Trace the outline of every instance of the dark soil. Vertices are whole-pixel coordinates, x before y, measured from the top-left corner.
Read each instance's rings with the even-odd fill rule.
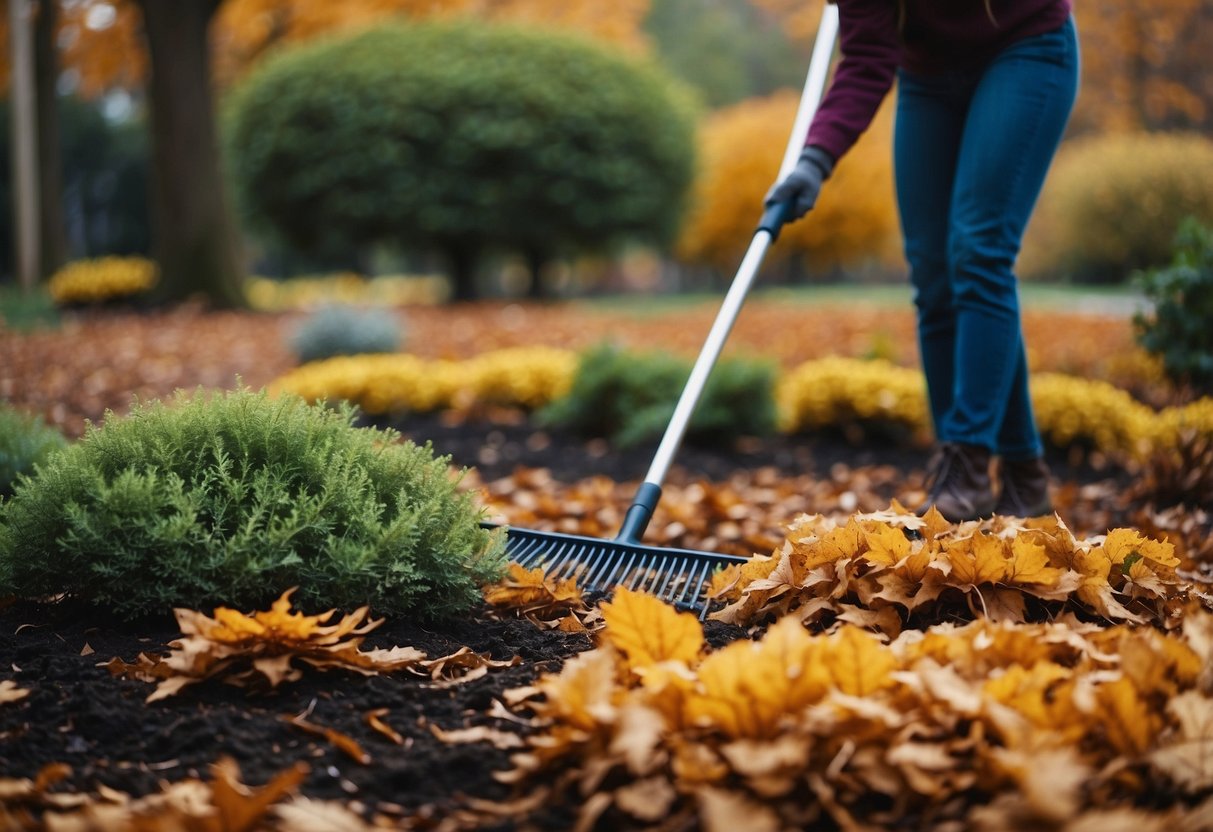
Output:
[[[491,799],[507,797],[507,788],[494,781],[492,772],[509,768],[509,753],[483,743],[452,745],[437,740],[429,725],[448,730],[485,724],[523,731],[521,725],[502,726],[486,712],[504,690],[528,684],[592,644],[590,637],[541,628],[525,620],[496,620],[483,611],[439,624],[390,619],[368,637],[368,646],[412,645],[435,659],[466,646],[501,660],[520,655],[522,663],[446,690],[408,672],[366,678],[341,672],[308,671],[301,680],[260,696],[216,681],[193,685],[171,698],[147,705],[150,683],[115,678],[99,664],[117,656],[132,662],[140,652],[164,653],[179,631],[171,615],[126,624],[81,606],[18,603],[0,611],[0,675],[31,691],[25,700],[0,705],[0,777],[32,777],[48,762],[66,762],[73,772],[62,788],[89,792],[102,785],[139,796],[157,791],[159,782],[210,776],[208,766],[226,754],[239,762],[244,782],[258,786],[299,760],[311,767],[302,791],[309,797],[349,801],[364,811],[443,816],[465,795]],[[525,424],[448,423],[445,417],[427,415],[394,425],[417,441],[431,440],[437,452],[451,455],[454,463],[477,467],[485,482],[511,474],[517,466],[544,467],[564,481],[600,474],[621,480],[642,480],[654,448],[607,452],[604,444],[536,430]],[[769,465],[790,473],[828,472],[833,465],[893,464],[907,471],[920,470],[927,452],[871,441],[860,449],[838,437],[781,437],[706,448],[688,445],[678,456],[679,472],[721,480],[738,469]],[[371,764],[360,764],[326,740],[306,734],[283,720],[309,710],[309,721],[353,737],[371,756]],[[365,714],[379,708],[389,709],[385,721],[407,739],[401,747],[366,725]],[[714,624],[708,639],[719,644],[742,633]],[[546,828],[567,828],[569,818],[552,815]],[[1092,479],[1096,471],[1066,473]]]

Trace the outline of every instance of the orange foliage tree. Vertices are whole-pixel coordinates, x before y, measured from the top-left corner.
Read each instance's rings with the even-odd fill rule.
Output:
[[[1075,11],[1083,52],[1083,86],[1073,122],[1079,130],[1149,130],[1208,127],[1213,119],[1213,67],[1207,55],[1209,37],[1213,30],[1213,0],[1156,0],[1147,4],[1130,0],[1101,0],[1097,3],[1078,3]]]
[[[702,124],[700,138],[700,169],[689,216],[676,249],[681,260],[728,270],[735,268],[748,245],[762,211],[763,198],[777,176],[799,99],[797,93],[786,90],[765,98],[749,100],[711,115]],[[820,200],[808,217],[784,228],[768,259],[769,265],[786,267],[798,260],[814,272],[861,265],[890,266],[897,261],[897,224],[891,168],[891,111],[885,105],[870,129],[841,161],[823,189]]]
[[[1213,120],[1213,62],[1208,61],[1207,46],[1213,27],[1213,0],[1091,0],[1074,4],[1082,51],[1082,89],[1072,123],[1076,132],[1207,128]],[[791,37],[808,42],[814,37],[824,0],[751,0],[757,6],[781,21]]]
[[[210,29],[215,76],[222,83],[234,79],[276,45],[304,40],[343,29],[366,26],[394,17],[426,18],[461,15],[576,31],[632,51],[648,48],[642,28],[650,0],[618,0],[607,5],[589,0],[381,0],[221,0]],[[62,4],[61,35],[63,65],[75,71],[81,93],[90,98],[111,88],[138,88],[146,81],[148,65],[140,12],[134,0],[81,0]],[[0,46],[0,79],[7,76],[7,39]]]

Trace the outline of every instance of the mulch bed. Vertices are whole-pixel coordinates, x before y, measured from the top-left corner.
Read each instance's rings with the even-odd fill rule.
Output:
[[[66,762],[73,771],[61,788],[91,792],[101,785],[134,795],[154,793],[161,781],[209,777],[208,766],[225,755],[238,761],[244,782],[259,785],[300,760],[311,768],[301,790],[309,797],[344,801],[364,812],[438,819],[458,806],[463,796],[504,800],[509,789],[493,779],[493,772],[509,768],[509,752],[484,743],[452,745],[437,739],[430,726],[445,730],[500,723],[487,712],[504,691],[528,684],[592,644],[589,636],[542,628],[526,620],[494,617],[486,610],[440,623],[390,619],[367,637],[367,647],[413,646],[435,659],[466,646],[499,661],[519,656],[522,663],[446,689],[408,672],[367,677],[339,672],[307,671],[301,680],[259,695],[215,681],[189,686],[178,695],[149,704],[150,683],[115,678],[100,664],[116,656],[132,662],[140,652],[164,653],[180,632],[171,615],[124,623],[78,605],[17,603],[0,612],[0,666],[12,669],[11,679],[32,691],[27,699],[0,707],[0,776],[33,777],[46,763]],[[605,453],[602,444],[534,428],[523,421],[490,424],[435,415],[401,421],[394,425],[415,441],[429,441],[456,464],[474,465],[486,481],[511,475],[518,466],[547,468],[562,482],[599,474],[625,480],[641,480],[651,459],[652,447]],[[827,474],[834,465],[888,464],[919,475],[925,451],[877,445],[851,446],[837,437],[779,437],[714,448],[688,446],[679,454],[675,476],[723,479],[738,469],[769,465],[786,472]],[[358,763],[329,741],[303,733],[285,720],[307,711],[309,721],[353,737],[371,757],[371,763]],[[385,721],[406,739],[400,747],[366,725],[366,713],[386,707]],[[709,623],[709,639],[723,642],[741,635],[735,628]],[[570,819],[555,810],[538,819],[548,828],[566,828]],[[1098,471],[1065,472],[1092,481]]]
[[[454,687],[435,687],[428,678],[405,672],[370,677],[308,670],[302,679],[261,695],[210,680],[162,701],[146,703],[152,684],[113,677],[101,664],[116,656],[132,662],[140,652],[164,653],[180,632],[171,615],[125,623],[70,603],[45,606],[22,602],[0,609],[0,667],[30,696],[0,706],[0,778],[34,776],[45,764],[67,763],[72,773],[57,789],[92,792],[103,786],[134,795],[154,793],[162,782],[210,777],[209,767],[225,755],[237,760],[245,783],[258,786],[301,760],[310,768],[301,790],[311,798],[339,800],[365,813],[409,818],[415,829],[449,815],[466,796],[503,800],[509,792],[492,774],[509,767],[509,752],[486,743],[448,744],[430,730],[502,724],[487,712],[506,690],[528,684],[592,644],[589,636],[546,629],[525,620],[495,617],[486,610],[441,623],[389,619],[367,637],[367,647],[412,646],[436,659],[466,646],[500,661],[519,656],[522,662]],[[149,398],[176,387],[229,386],[233,368],[240,368],[245,382],[256,387],[291,364],[281,346],[290,318],[251,328],[237,316],[199,316],[187,310],[177,319],[130,327],[130,321],[84,320],[60,333],[0,337],[0,395],[45,411],[51,421],[78,433],[85,416],[96,420],[106,406],[121,411],[132,391]],[[643,480],[655,446],[623,450],[533,426],[520,418],[478,422],[437,414],[379,421],[475,470],[483,482],[502,480],[522,469],[545,469],[561,484],[601,475],[622,483]],[[736,472],[770,468],[789,476],[838,477],[873,466],[894,468],[884,499],[899,496],[892,488],[920,482],[927,452],[888,438],[822,435],[743,440],[713,447],[685,446],[668,479],[723,481]],[[1051,459],[1060,487],[1060,510],[1077,534],[1099,533],[1124,519],[1114,500],[1126,482],[1124,473],[1090,466],[1088,459]],[[285,720],[305,712],[313,723],[356,739],[372,760],[358,763],[330,741],[304,733]],[[508,327],[459,327],[436,312],[416,315],[415,328],[478,333],[513,333]],[[530,818],[539,828],[568,829],[573,818],[551,807]],[[366,724],[366,713],[386,708],[385,722],[405,738],[399,746]],[[708,639],[718,644],[745,635],[735,628],[709,623]],[[105,344],[105,360],[95,367],[69,365],[104,352],[81,346],[82,338]],[[187,356],[208,355],[203,373]],[[522,333],[546,329],[521,325]],[[1100,513],[1079,513],[1096,504]]]

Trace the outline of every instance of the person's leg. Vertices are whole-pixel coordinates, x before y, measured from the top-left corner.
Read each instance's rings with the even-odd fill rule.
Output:
[[[903,72],[899,75],[894,137],[894,166],[897,203],[916,310],[920,358],[927,384],[930,412],[936,431],[953,402],[956,321],[948,259],[948,234],[954,176],[967,110],[967,95],[959,94],[951,79],[916,76]]]
[[[1040,444],[1031,411],[1019,316],[1017,285],[1013,269],[1024,231],[1069,116],[1077,88],[1078,50],[1071,22],[1060,29],[1010,46],[987,67],[973,94],[957,165],[949,238],[955,304],[957,308],[955,397],[938,430],[942,440],[982,446],[1012,457],[1027,458],[1039,454]]]
[[[939,439],[942,422],[955,405],[957,316],[949,251],[950,218],[957,163],[974,79],[965,76],[921,77],[902,72],[900,76],[894,147],[898,206],[917,315],[919,346],[933,423]],[[934,505],[947,519],[956,521],[989,514],[995,503],[989,475],[989,450],[942,441],[928,466],[928,497],[920,512]]]

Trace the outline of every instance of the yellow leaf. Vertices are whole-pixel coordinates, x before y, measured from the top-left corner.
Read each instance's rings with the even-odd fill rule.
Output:
[[[913,583],[921,583],[927,575],[927,570],[935,560],[932,553],[924,547],[920,547],[915,552],[911,546],[911,552],[896,565],[896,570],[899,575],[906,580]]]
[[[1104,731],[1110,742],[1122,753],[1134,756],[1144,753],[1151,747],[1160,727],[1159,720],[1144,702],[1130,679],[1122,677],[1114,681],[1099,686],[1095,693],[1098,709],[1097,722]]]
[[[1067,741],[1076,740],[1086,732],[1081,715],[1073,706],[1071,693],[1073,686],[1071,671],[1052,662],[1042,661],[1030,665],[1012,664],[1001,674],[986,681],[984,691],[987,696],[1017,712],[1037,728],[1056,731]]]
[[[899,562],[910,553],[911,542],[901,529],[885,524],[880,524],[873,528],[865,528],[863,534],[868,547],[865,557],[874,564],[882,566],[891,567]]]
[[[858,697],[869,696],[895,683],[890,675],[896,669],[898,662],[890,650],[881,644],[877,637],[854,626],[845,626],[829,638],[827,655],[824,661],[836,686],[844,693]]]
[[[1002,581],[1006,574],[1007,565],[1005,541],[992,535],[978,534],[971,537],[950,542],[945,545],[945,554],[952,567],[949,583],[959,587],[975,586],[984,583],[994,583]]]
[[[592,730],[600,723],[614,718],[616,710],[612,701],[618,688],[616,677],[617,654],[612,649],[597,649],[580,654],[566,661],[560,673],[543,677],[536,685],[548,700],[539,709],[544,713],[558,718],[581,730]]]
[[[932,541],[944,534],[952,531],[954,527],[949,521],[948,522],[933,504],[923,516],[923,520],[925,524],[922,530],[923,538],[928,541]]]
[[[850,559],[858,556],[861,547],[863,531],[862,527],[852,518],[845,526],[833,529],[822,536],[819,547],[819,559],[816,563],[806,564],[806,571],[824,563],[830,563],[843,559]]]
[[[698,669],[702,691],[688,697],[687,709],[690,722],[717,727],[734,737],[769,737],[777,734],[783,719],[792,718],[807,706],[821,700],[830,687],[830,673],[822,657],[824,639],[812,637],[794,616],[787,616],[774,623],[760,642],[735,642],[707,657]]]
[[[1041,584],[1049,586],[1056,585],[1063,571],[1050,566],[1045,546],[1020,535],[1012,542],[1010,559],[1006,565],[1006,581],[1024,584]]]
[[[702,626],[693,614],[679,612],[669,605],[650,595],[620,587],[615,593],[613,601],[600,605],[606,626],[603,635],[605,640],[621,651],[632,669],[644,668],[666,661],[680,661],[690,665],[695,663],[704,646]]]
[[[1165,567],[1176,567],[1181,563],[1174,553],[1174,545],[1168,541],[1159,541],[1145,538],[1137,531],[1130,529],[1116,529],[1108,533],[1102,547],[1111,562],[1118,565],[1123,564],[1126,558],[1132,555],[1137,555]]]

